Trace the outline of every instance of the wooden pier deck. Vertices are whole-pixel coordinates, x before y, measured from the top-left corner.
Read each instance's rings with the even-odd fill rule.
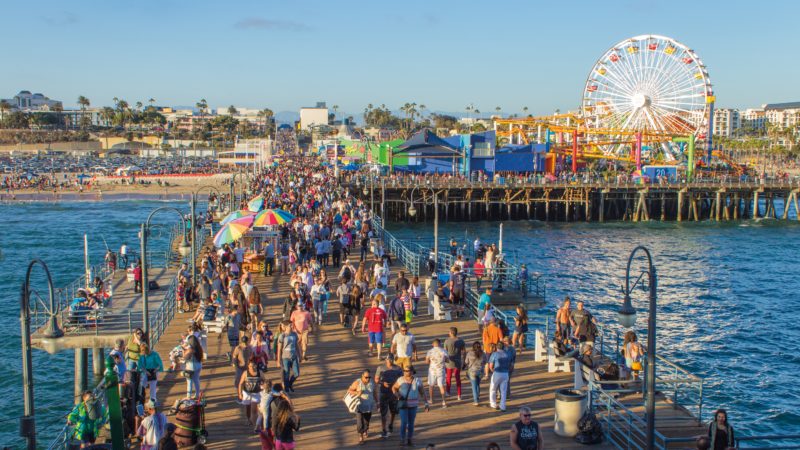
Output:
[[[381,429],[379,412],[372,415],[369,441],[360,447],[355,429],[355,417],[346,411],[341,399],[349,385],[364,368],[375,370],[381,362],[374,357],[368,357],[366,336],[359,333],[356,337],[338,324],[338,306],[332,299],[324,325],[310,336],[309,361],[301,364],[299,380],[295,384],[296,391],[292,397],[301,420],[301,429],[296,435],[298,449],[395,448],[399,445],[399,416],[395,422],[394,434],[385,441],[378,437]],[[455,391],[448,401],[449,408],[441,408],[437,391],[429,413],[421,412],[417,416],[414,440],[416,448],[424,448],[430,442],[438,448],[469,449],[485,449],[487,443],[495,441],[503,448],[509,448],[508,437],[511,424],[518,420],[518,407],[529,406],[542,430],[545,447],[559,449],[575,449],[584,447],[571,439],[556,436],[553,432],[554,391],[572,386],[573,373],[548,373],[546,363],[533,363],[533,351],[529,350],[518,357],[516,369],[511,379],[511,393],[506,412],[496,412],[488,407],[488,380],[482,382],[481,407],[473,407],[469,382],[464,376],[462,402],[455,399]],[[260,449],[259,439],[248,425],[241,407],[235,403],[233,368],[226,360],[225,352],[229,350],[227,339],[210,335],[208,341],[208,357],[201,374],[201,388],[208,403],[206,410],[206,427],[209,433],[207,447],[211,449]],[[415,363],[418,375],[426,382],[427,367],[424,363],[424,356],[435,337],[446,338],[449,327],[456,326],[468,346],[480,338],[475,321],[467,319],[437,322],[427,315],[427,301],[423,298],[420,302],[420,310],[423,314],[415,319],[409,330],[417,337],[420,361]],[[289,292],[288,278],[283,276],[265,277],[259,274],[254,281],[265,299],[266,318],[273,332],[277,329],[283,301]],[[185,395],[186,381],[177,373],[168,373],[159,383],[159,401],[168,406]],[[190,314],[178,314],[157,346],[157,350],[165,360],[170,349],[174,347],[187,327]],[[280,369],[271,361],[267,377],[278,382],[281,377]],[[338,285],[334,268],[327,271],[334,288]],[[661,400],[658,404],[659,411],[675,410]],[[605,442],[593,448],[613,448]],[[392,267],[393,277],[400,268]],[[700,431],[690,430],[695,435]],[[679,429],[690,429],[682,425]]]
[[[52,352],[65,349],[86,348],[113,348],[116,338],[128,339],[131,328],[142,327],[143,322],[142,301],[142,293],[134,293],[134,283],[126,280],[126,272],[121,269],[116,271],[108,284],[113,293],[111,301],[103,310],[103,317],[98,326],[83,326],[78,329],[69,329],[70,325],[66,325],[67,329],[65,336],[55,339],[43,338],[38,330],[32,334],[32,346]],[[158,283],[159,290],[148,290],[148,300],[149,314],[151,319],[161,305],[172,281],[177,275],[177,267],[149,268],[148,279]],[[61,325],[66,324],[64,311],[64,316],[60,320]]]

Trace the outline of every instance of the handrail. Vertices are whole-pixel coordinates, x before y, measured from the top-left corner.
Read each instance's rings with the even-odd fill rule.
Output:
[[[177,277],[173,277],[161,303],[159,307],[155,312],[150,314],[151,346],[155,346],[163,335],[175,315],[176,307]],[[131,333],[134,326],[140,324],[142,319],[141,312],[128,312],[101,316],[103,326],[112,325],[119,327],[120,332],[127,330],[127,333]],[[65,425],[47,447],[48,450],[58,450],[71,448],[71,441],[73,434],[73,428],[69,425]],[[175,263],[170,256],[170,252],[148,252],[148,262],[157,254],[163,255],[162,262],[167,266]],[[75,334],[84,333],[95,334],[99,333],[100,325],[96,324],[93,328],[84,328],[71,332],[67,329],[65,334]],[[94,388],[95,397],[99,400],[105,401],[105,390],[102,382]],[[198,245],[202,245],[207,231],[204,226],[198,233]],[[89,310],[84,318],[88,318],[88,314],[97,313]],[[170,249],[175,239],[170,238]],[[62,318],[62,323],[66,323]]]

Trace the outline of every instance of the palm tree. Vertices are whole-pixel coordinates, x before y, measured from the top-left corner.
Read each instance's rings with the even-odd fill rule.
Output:
[[[499,106],[496,106],[495,109],[498,115],[502,117],[501,115],[501,111],[503,109]]]
[[[114,109],[110,107],[106,106],[107,107],[103,107],[100,114],[102,119],[104,120],[106,128],[107,127],[109,127],[114,117]]]
[[[80,118],[81,125],[81,129],[85,129],[87,127],[86,114],[86,110],[90,105],[90,100],[82,95],[78,97],[77,102],[80,106],[81,112],[81,120]]]
[[[426,105],[422,104],[419,105],[420,113],[419,115],[421,119],[422,117],[423,119],[424,111],[426,109]]]
[[[524,106],[523,109],[524,114],[526,114],[526,116],[529,109],[527,106]]]
[[[57,115],[57,128],[60,126],[64,125],[62,114],[63,110],[63,106],[59,103],[58,103],[53,107],[53,111],[55,111]]]
[[[339,107],[339,106],[335,104],[332,107],[332,108],[334,112],[334,116],[335,118],[338,111]]]
[[[152,98],[149,98],[148,102],[151,108],[152,106],[153,108],[155,101],[155,99],[151,97]]]
[[[135,104],[135,108],[137,111],[141,111],[143,106],[143,103],[141,101],[137,101]]]
[[[228,114],[232,116],[234,116],[238,114],[238,110],[236,109],[234,105],[230,105],[227,110]]]
[[[206,99],[202,98],[196,105],[199,111],[201,116],[203,116],[208,106]]]
[[[258,112],[258,115],[264,119],[264,127],[265,135],[269,136],[271,134],[268,132],[272,130],[267,130],[267,125],[270,120],[274,115],[273,111],[272,110],[268,108],[264,108]]]
[[[4,119],[5,113],[11,110],[11,105],[5,100],[0,100],[0,121],[1,123]]]

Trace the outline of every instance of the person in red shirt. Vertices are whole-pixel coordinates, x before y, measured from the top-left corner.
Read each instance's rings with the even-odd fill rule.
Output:
[[[313,330],[313,318],[310,312],[304,309],[302,303],[298,302],[296,310],[292,312],[290,319],[292,327],[299,337],[301,353],[301,357],[303,361],[307,361],[308,336],[309,331]]]
[[[134,293],[138,293],[142,291],[142,271],[141,264],[137,264],[133,269],[134,281]]]
[[[381,357],[381,352],[383,344],[383,331],[388,318],[386,312],[378,307],[378,301],[373,299],[370,308],[365,312],[364,319],[362,323],[362,334],[365,330],[364,329],[368,324],[369,338],[369,354],[372,355],[373,343],[377,348],[377,356],[380,361]]]

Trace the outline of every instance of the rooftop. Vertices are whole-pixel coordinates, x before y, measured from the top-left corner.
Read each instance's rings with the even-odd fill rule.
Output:
[[[800,109],[800,101],[795,102],[778,103],[768,104],[763,105],[763,109],[767,111],[772,110]]]

